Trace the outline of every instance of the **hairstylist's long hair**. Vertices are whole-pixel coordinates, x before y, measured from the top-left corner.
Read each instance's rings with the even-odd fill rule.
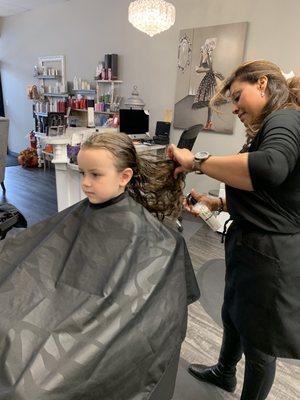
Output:
[[[163,156],[154,155],[147,153],[137,154],[134,144],[127,134],[115,132],[104,132],[97,134],[93,134],[83,143],[82,148],[100,148],[108,151],[114,156],[116,169],[121,172],[126,168],[131,168],[133,171],[133,176],[127,186],[127,191],[132,198],[142,205],[161,220],[166,216],[177,218],[181,212],[182,208],[184,181],[184,175],[179,176],[175,180],[174,175],[175,164],[172,160],[168,160]]]
[[[211,100],[211,105],[215,106],[219,105],[221,101],[228,98],[230,88],[234,81],[238,80],[244,82],[255,84],[261,77],[266,76],[268,79],[267,85],[268,101],[262,112],[251,124],[251,126],[247,127],[247,135],[249,139],[253,138],[261,128],[264,118],[272,112],[281,109],[296,109],[300,108],[300,78],[296,77],[288,80],[285,79],[280,68],[275,64],[271,62],[263,60],[258,60],[241,64],[228,78],[223,81],[221,86],[215,95]]]

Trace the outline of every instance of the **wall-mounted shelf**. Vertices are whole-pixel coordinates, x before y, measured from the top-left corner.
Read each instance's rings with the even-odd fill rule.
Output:
[[[45,134],[45,133],[37,131],[33,131],[33,132],[37,138],[41,138],[42,139],[48,136]]]
[[[42,75],[37,74],[36,78],[41,79],[60,79],[63,86],[66,87],[66,76],[65,57],[62,55],[59,55],[55,56],[45,56],[39,57],[39,66],[40,70],[45,72],[44,68],[52,67],[56,66],[55,67],[59,73],[59,75],[51,75],[43,73]]]
[[[38,62],[39,69],[37,70],[41,73],[34,74],[36,78],[40,81],[40,91],[42,96],[49,97],[68,97],[66,81],[66,76],[65,57],[62,55],[58,55],[56,56],[45,56],[39,57]],[[54,88],[48,84],[50,84],[55,86]]]
[[[36,116],[45,117],[49,116],[48,115],[48,112],[34,112]]]
[[[61,79],[61,75],[36,75],[35,78],[40,79],[52,79],[54,80]]]
[[[47,117],[49,116],[49,112],[38,112],[34,111],[34,114],[38,117]],[[58,112],[54,111],[50,111],[51,114],[60,113],[60,114],[63,112],[57,111]],[[85,111],[87,110],[83,110],[81,111]]]
[[[34,66],[34,78],[38,80],[38,91],[39,95],[38,98],[34,98],[33,109],[34,124],[35,124],[34,132],[37,140],[39,167],[41,167],[44,161],[41,150],[42,148],[42,140],[47,134],[52,126],[66,125],[66,99],[68,98],[66,76],[65,56],[61,55],[54,56],[41,56],[38,60],[38,66]]]
[[[96,111],[93,113],[98,114],[102,114],[109,115],[116,114],[120,111]]]
[[[94,80],[98,83],[111,83],[109,84],[114,83],[123,83],[123,81],[119,80],[96,80],[98,79]]]
[[[67,97],[70,95],[67,93],[43,93],[43,96],[50,97]]]
[[[91,90],[83,89],[79,89],[77,90],[73,90],[71,91],[75,94],[87,95],[87,96],[89,95],[93,95],[93,97],[96,93],[96,90],[90,89]]]
[[[95,114],[107,114],[105,115],[115,114],[119,112],[120,111],[94,111]],[[87,109],[71,109],[71,111],[80,112],[87,112]]]

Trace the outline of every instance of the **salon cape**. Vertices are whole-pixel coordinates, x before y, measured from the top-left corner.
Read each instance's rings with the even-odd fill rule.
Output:
[[[131,400],[148,399],[162,377],[175,352],[179,350],[186,333],[187,305],[199,297],[198,288],[184,240],[177,232],[168,229],[140,205],[125,193],[117,198],[102,205],[92,205],[85,200],[24,231],[14,238],[8,238],[0,244],[0,399],[11,400],[115,400]]]

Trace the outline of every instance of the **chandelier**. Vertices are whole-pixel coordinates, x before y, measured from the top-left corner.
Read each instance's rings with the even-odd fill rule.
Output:
[[[170,28],[174,24],[175,20],[175,9],[174,5],[164,0],[135,0],[130,3],[128,11],[128,19],[131,24],[136,28],[141,31],[147,34],[151,37]]]

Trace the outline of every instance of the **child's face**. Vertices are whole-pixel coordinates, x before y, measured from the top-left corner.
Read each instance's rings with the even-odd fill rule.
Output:
[[[132,176],[132,169],[127,168],[121,172],[118,172],[115,165],[115,161],[113,155],[108,151],[104,149],[91,148],[81,149],[78,155],[78,162],[80,173],[82,174],[81,185],[82,189],[88,198],[90,202],[95,204],[107,201],[123,193],[127,184],[130,180]]]

